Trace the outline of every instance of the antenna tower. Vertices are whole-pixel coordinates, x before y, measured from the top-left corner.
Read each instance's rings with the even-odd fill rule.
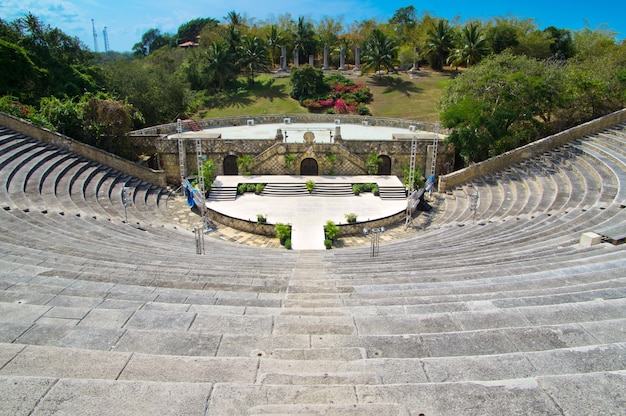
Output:
[[[108,53],[110,49],[109,46],[109,41],[108,36],[107,27],[105,26],[103,31],[104,43],[105,52]]]
[[[94,42],[94,50],[97,54],[98,51],[97,34],[95,27],[94,19],[91,19],[92,23],[93,34]]]

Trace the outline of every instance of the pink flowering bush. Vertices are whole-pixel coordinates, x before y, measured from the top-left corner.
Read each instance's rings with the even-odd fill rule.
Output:
[[[329,94],[316,98],[310,98],[301,101],[301,105],[313,111],[325,110],[327,112],[339,114],[352,114],[357,113],[363,115],[370,113],[365,104],[371,100],[372,95],[368,87],[361,83],[356,84],[351,80],[340,74],[336,74],[325,78],[329,86]]]

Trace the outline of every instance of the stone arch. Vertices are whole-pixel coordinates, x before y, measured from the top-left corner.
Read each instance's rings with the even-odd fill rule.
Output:
[[[387,155],[380,155],[379,157],[378,170],[378,175],[391,175],[391,158]]]
[[[223,167],[224,175],[238,175],[237,157],[234,155],[229,155],[224,158],[223,163]]]
[[[300,168],[300,175],[312,176],[316,176],[319,174],[318,167],[318,162],[313,158],[306,158],[301,161]]]

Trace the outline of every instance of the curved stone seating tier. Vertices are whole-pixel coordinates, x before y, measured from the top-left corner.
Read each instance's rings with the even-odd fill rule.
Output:
[[[0,413],[268,415],[272,414],[367,415],[549,414],[620,413],[626,384],[626,245],[601,244],[584,248],[578,244],[581,232],[626,223],[623,205],[625,160],[623,128],[618,126],[458,187],[448,195],[437,195],[439,206],[420,227],[403,239],[387,241],[383,232],[378,257],[370,257],[370,246],[320,251],[294,251],[250,247],[206,237],[204,256],[195,255],[194,234],[172,223],[167,208],[168,191],[0,128],[0,399]],[[121,189],[131,187],[133,203],[124,213]],[[469,208],[470,194],[480,194],[476,215]]]

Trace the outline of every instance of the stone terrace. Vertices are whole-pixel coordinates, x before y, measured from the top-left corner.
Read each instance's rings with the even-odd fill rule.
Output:
[[[196,256],[193,234],[174,223],[167,207],[168,192],[7,129],[0,130],[0,414],[33,415],[53,414],[320,415],[388,415],[621,414],[626,404],[626,246],[605,243],[583,248],[579,243],[580,233],[626,227],[626,130],[619,125],[436,196],[438,210],[416,218],[409,237],[381,244],[379,257],[369,258],[369,246],[325,251],[293,251],[253,247],[207,238],[206,256]],[[121,187],[131,186],[134,205],[123,212]],[[469,195],[480,195],[476,214],[469,209]]]

